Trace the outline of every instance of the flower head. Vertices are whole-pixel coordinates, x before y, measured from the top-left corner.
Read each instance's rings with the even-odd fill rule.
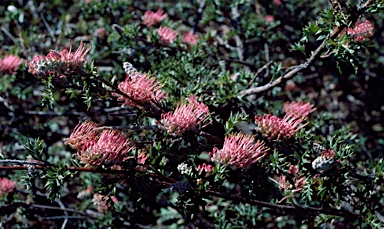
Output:
[[[311,113],[317,109],[312,107],[314,106],[309,103],[302,101],[298,101],[300,102],[287,102],[284,104],[283,111],[285,111],[287,115],[290,115],[299,118],[305,118]]]
[[[209,173],[214,169],[214,166],[204,163],[199,165],[198,164],[197,171],[199,172],[199,176],[202,172]]]
[[[273,15],[267,15],[264,17],[264,21],[267,22],[273,22],[275,20]]]
[[[279,6],[282,4],[281,0],[273,0],[274,5]]]
[[[207,120],[210,114],[209,109],[206,105],[197,101],[196,96],[192,96],[188,98],[188,104],[178,105],[174,112],[169,112],[161,115],[161,122],[163,127],[167,129],[168,133],[176,135],[180,135],[187,131],[195,131],[198,125],[202,123]]]
[[[283,138],[288,139],[292,137],[297,131],[301,129],[304,125],[299,126],[300,123],[304,120],[290,115],[286,115],[284,118],[280,118],[274,115],[270,114],[266,114],[262,116],[263,117],[257,116],[255,117],[255,121],[256,121],[259,127],[258,129],[262,134],[270,139],[277,139]]]
[[[81,43],[77,50],[74,52],[71,51],[72,47],[72,43],[69,50],[65,49],[60,52],[52,50],[49,52],[47,56],[34,56],[32,61],[26,61],[27,66],[29,67],[28,71],[33,74],[36,75],[43,73],[46,74],[51,74],[57,76],[63,77],[67,77],[80,72],[84,69],[83,68],[87,61],[84,56],[90,51],[91,47],[85,48],[82,42]]]
[[[174,42],[178,34],[177,33],[177,32],[170,28],[166,27],[160,27],[157,31],[160,37],[160,40],[167,44],[172,43]]]
[[[18,68],[23,61],[23,59],[22,59],[17,56],[10,54],[12,55],[6,55],[2,60],[0,57],[0,72],[11,73],[9,74],[15,73]],[[1,55],[1,50],[0,53]]]
[[[95,129],[99,126],[97,124],[91,121],[86,121],[82,123],[80,123],[77,125],[72,133],[69,138],[66,139],[65,144],[69,145],[73,148],[77,150],[79,152],[84,152],[91,146],[95,144],[99,137],[99,132]]]
[[[123,101],[125,105],[135,106],[139,105],[135,102],[145,103],[153,101],[159,101],[163,99],[167,98],[167,94],[161,90],[162,86],[156,79],[140,72],[136,71],[130,71],[125,80],[118,85],[119,90],[125,93],[129,98],[119,94],[115,93],[111,95],[118,97],[118,100]]]
[[[127,136],[124,136],[118,132],[114,130],[109,130],[101,133],[97,141],[92,145],[91,145],[85,150],[78,152],[78,157],[81,163],[85,164],[85,167],[96,167],[102,165],[116,165],[126,160],[130,151],[134,148],[134,143],[131,141],[129,141]]]
[[[182,40],[186,43],[191,43],[189,44],[194,45],[196,44],[198,40],[197,41],[197,37],[192,31],[190,32],[189,32],[184,35],[184,40]]]
[[[365,21],[356,22],[354,25],[354,28],[348,28],[347,33],[348,35],[353,37],[355,42],[361,42],[365,40],[369,37],[373,35],[373,25],[369,20],[365,20]]]
[[[210,154],[212,162],[232,166],[236,169],[237,168],[242,168],[243,172],[249,169],[251,165],[255,163],[263,157],[264,157],[269,149],[265,147],[265,143],[259,141],[255,142],[254,136],[245,135],[241,133],[239,133],[236,135],[233,134],[226,137],[224,143],[223,147],[220,151],[216,146]]]
[[[278,184],[279,189],[283,191],[285,196],[285,197],[280,200],[279,202],[283,202],[286,199],[293,196],[296,193],[301,191],[304,187],[306,183],[305,177],[298,174],[298,167],[296,173],[291,174],[295,176],[292,177],[292,179],[288,180],[286,176],[282,175],[280,175],[278,183],[275,179],[269,178],[271,180],[275,183]]]
[[[160,8],[157,12],[147,11],[145,13],[143,19],[143,24],[147,25],[148,26],[156,25],[157,24],[168,16],[166,15],[168,14],[164,13]]]
[[[335,166],[338,161],[335,161],[335,154],[334,150],[330,149],[324,149],[320,154],[312,163],[312,168],[319,171],[325,171],[329,170]]]
[[[16,182],[8,179],[6,178],[0,178],[0,197],[1,197],[7,194],[8,193],[12,192],[15,187]]]
[[[114,165],[118,164],[127,159],[129,153],[134,147],[134,143],[128,140],[128,136],[120,134],[120,133],[114,130],[105,131],[100,133],[96,130],[97,126],[95,123],[86,121],[86,122],[77,125],[72,133],[68,139],[64,143],[69,145],[73,148],[77,150],[77,154],[79,159],[81,163],[85,164],[86,167],[96,167],[102,164],[107,165]]]

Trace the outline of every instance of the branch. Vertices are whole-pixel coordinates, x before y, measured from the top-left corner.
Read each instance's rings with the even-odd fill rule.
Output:
[[[274,87],[283,81],[291,78],[298,72],[303,69],[307,68],[309,65],[311,63],[324,47],[326,42],[326,38],[321,44],[312,54],[307,60],[305,63],[291,67],[291,70],[286,73],[275,80],[265,85],[253,88],[250,88],[239,92],[239,95],[242,96],[253,94],[265,91],[270,89]]]
[[[259,206],[285,211],[289,211],[293,212],[297,214],[310,213],[320,214],[321,213],[325,214],[341,216],[346,217],[361,218],[361,215],[357,214],[353,212],[346,211],[342,211],[335,209],[328,209],[309,207],[304,207],[296,205],[295,206],[287,205],[283,205],[266,202],[262,201],[249,199],[240,197],[218,192],[207,190],[203,193],[203,194],[211,196],[219,197],[236,202],[246,203]]]

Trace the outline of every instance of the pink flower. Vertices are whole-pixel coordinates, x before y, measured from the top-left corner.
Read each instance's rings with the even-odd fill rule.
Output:
[[[297,165],[296,166],[294,165],[290,165],[289,169],[287,173],[289,174],[293,174],[293,175],[297,174],[299,169]]]
[[[223,147],[220,151],[216,146],[210,154],[212,162],[231,166],[235,169],[240,168],[244,171],[248,170],[251,166],[263,157],[264,157],[269,149],[265,147],[265,143],[259,141],[255,142],[255,137],[239,133],[236,135],[233,134],[226,137],[224,143]]]
[[[168,16],[166,15],[168,14],[164,13],[160,8],[156,13],[151,11],[146,11],[143,18],[143,24],[144,24],[148,26],[156,25],[157,24]]]
[[[268,22],[273,22],[274,20],[274,16],[272,15],[266,15],[264,18],[265,21]]]
[[[135,102],[136,101],[141,103],[145,103],[153,101],[159,101],[167,98],[167,94],[161,91],[162,85],[153,78],[146,74],[140,73],[142,72],[131,71],[131,74],[127,74],[125,81],[121,82],[118,86],[119,90],[125,93],[129,98],[119,94],[115,93],[111,95],[118,97],[118,100],[123,101],[125,105],[136,106],[140,105]]]
[[[301,129],[304,125],[299,126],[299,124],[304,120],[288,115],[286,115],[283,119],[271,114],[266,114],[261,117],[259,116],[254,117],[259,127],[258,130],[259,131],[265,136],[269,138],[270,139],[277,139],[283,138],[288,139],[292,137],[297,131]]]
[[[189,44],[194,45],[196,44],[198,40],[197,41],[197,37],[193,32],[189,32],[185,34],[184,37],[184,42],[187,43],[191,43]]]
[[[9,74],[15,73],[18,68],[23,61],[23,59],[22,59],[17,56],[10,54],[12,55],[6,55],[2,60],[0,57],[0,72],[11,73]],[[1,50],[0,53],[1,55]]]
[[[202,172],[209,173],[212,171],[213,171],[214,167],[214,166],[204,163],[200,165],[198,165],[197,170],[199,172],[199,176]]]
[[[108,211],[111,206],[107,201],[108,198],[110,198],[110,199],[113,203],[117,203],[118,201],[118,199],[114,196],[109,197],[101,195],[102,194],[95,193],[93,196],[93,197],[92,201],[98,212],[104,213]]]
[[[0,178],[0,197],[1,197],[7,194],[7,193],[11,193],[14,190],[16,182],[8,179],[6,178]]]
[[[86,152],[89,147],[95,144],[99,137],[99,132],[95,129],[99,126],[97,124],[91,121],[86,121],[78,124],[75,128],[70,137],[65,140],[65,144],[69,145],[73,148],[77,150],[79,152]]]
[[[281,0],[273,0],[274,5],[279,6],[282,4]]]
[[[74,74],[81,73],[86,62],[85,56],[91,48],[91,45],[86,49],[81,41],[79,48],[75,52],[71,52],[72,44],[70,46],[69,52],[66,48],[60,52],[52,50],[49,52],[47,56],[34,56],[32,61],[26,61],[27,66],[29,67],[28,71],[34,75],[38,75],[42,73],[47,74],[51,74],[56,76],[60,76],[61,78],[73,75]]]
[[[160,27],[157,31],[160,37],[160,40],[167,44],[172,43],[174,42],[177,36],[177,32],[170,28],[166,27]]]
[[[373,25],[369,20],[365,20],[365,21],[356,22],[354,25],[354,28],[348,28],[347,33],[348,35],[353,37],[355,42],[361,42],[365,40],[369,37],[373,35],[373,29],[374,29]]]
[[[147,170],[145,166],[141,166],[144,165],[146,161],[149,157],[149,154],[147,154],[144,152],[140,150],[139,149],[137,158],[137,162],[139,165],[135,168],[138,170],[144,172]]]
[[[85,150],[78,152],[78,157],[81,163],[85,164],[85,167],[95,167],[99,166],[103,164],[112,166],[120,163],[126,160],[130,151],[134,148],[134,142],[129,140],[127,136],[124,136],[118,132],[114,130],[109,130],[101,133],[97,141],[92,145],[91,145]]]
[[[300,102],[287,102],[284,104],[283,111],[285,111],[287,115],[292,115],[290,116],[301,118],[305,118],[311,113],[317,109],[312,107],[314,106],[309,103],[302,101],[298,101]]]
[[[99,27],[101,28],[96,29],[93,34],[95,36],[101,39],[105,38],[106,34],[105,28],[103,27]]]
[[[188,97],[188,104],[178,105],[174,112],[169,112],[161,115],[161,122],[164,128],[171,134],[178,135],[182,134],[187,131],[196,131],[198,125],[199,125],[208,119],[209,115],[209,108],[204,104],[198,102],[195,96]]]
[[[286,179],[286,176],[282,175],[281,175],[278,182],[275,180],[271,178],[268,178],[271,180],[279,186],[279,189],[283,190],[286,196],[279,201],[280,203],[287,199],[287,198],[291,197],[296,193],[301,191],[304,187],[306,183],[305,177],[302,176],[302,177],[297,176],[293,177],[294,186]]]

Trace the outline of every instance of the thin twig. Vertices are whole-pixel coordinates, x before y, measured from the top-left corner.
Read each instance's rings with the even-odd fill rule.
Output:
[[[285,80],[292,78],[295,74],[303,69],[307,68],[309,65],[311,63],[324,47],[326,42],[326,38],[321,44],[312,54],[307,60],[305,63],[295,66],[291,67],[289,71],[275,80],[265,85],[253,88],[251,88],[244,90],[239,93],[240,96],[243,96],[257,93],[265,91],[270,89],[281,83],[284,79]]]
[[[286,211],[292,211],[297,213],[298,214],[307,212],[308,213],[313,213],[317,214],[322,213],[332,215],[353,217],[356,218],[361,218],[361,215],[357,214],[353,212],[345,211],[341,211],[336,209],[332,209],[328,210],[320,208],[296,206],[284,205],[276,204],[262,201],[245,198],[234,196],[224,193],[217,192],[209,190],[207,190],[203,193],[206,195],[219,197],[236,202],[246,203],[259,206],[275,209]]]
[[[117,130],[115,129],[124,130],[154,130],[159,129],[161,128],[155,125],[151,126],[135,126],[131,125],[129,126],[104,126],[95,128],[95,130]]]
[[[203,0],[200,0],[199,7],[197,11],[196,16],[194,22],[193,29],[192,27],[192,32],[195,32],[198,26],[198,24],[202,17],[203,11],[205,7],[205,2],[207,1]]]
[[[13,44],[18,44],[17,41],[17,40],[5,27],[1,26],[1,30],[15,43]]]
[[[249,86],[253,84],[256,79],[257,76],[263,71],[270,66],[273,62],[274,61],[269,61],[269,62],[265,64],[265,65],[258,69],[258,70],[254,75],[252,79],[249,83],[248,86],[249,84]]]
[[[56,38],[55,38],[53,30],[51,28],[48,23],[45,19],[43,13],[41,13],[40,16],[43,21],[43,22],[47,29],[53,41],[56,42]]]
[[[10,164],[27,165],[31,165],[44,166],[51,165],[50,163],[46,164],[48,163],[33,162],[21,160],[11,159],[3,159],[5,160],[0,160],[0,164]]]

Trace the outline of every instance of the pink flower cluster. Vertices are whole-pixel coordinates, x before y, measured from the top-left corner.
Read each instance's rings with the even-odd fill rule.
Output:
[[[373,31],[374,27],[372,23],[368,20],[366,20],[364,21],[357,22],[354,24],[354,28],[348,28],[347,33],[348,35],[353,37],[355,42],[361,42],[365,40],[369,37],[373,35]]]
[[[8,193],[12,192],[14,190],[16,182],[8,179],[6,178],[0,178],[0,197],[1,197],[7,194]]]
[[[191,31],[187,33],[184,36],[184,40],[182,40],[186,43],[190,43],[188,44],[195,45],[197,43],[198,39],[197,40],[197,35],[196,35]]]
[[[178,35],[177,32],[172,29],[168,27],[160,27],[157,31],[160,37],[160,40],[167,44],[172,43],[175,41]]]
[[[281,138],[288,139],[290,138],[305,125],[300,125],[304,120],[291,115],[287,115],[283,118],[281,118],[271,114],[266,114],[261,117],[259,116],[255,116],[255,120],[258,125],[258,129],[262,134],[270,139],[275,139],[279,140]]]
[[[209,109],[206,105],[197,101],[196,96],[192,96],[188,98],[188,104],[178,105],[174,112],[169,112],[161,115],[161,122],[163,127],[171,134],[178,135],[182,134],[187,131],[196,131],[198,125],[199,125],[208,119],[209,115],[210,117]]]
[[[107,212],[110,208],[111,207],[109,203],[107,202],[107,198],[111,198],[111,200],[113,203],[117,203],[118,201],[117,197],[113,196],[109,197],[101,195],[102,194],[95,193],[93,196],[93,197],[92,201],[97,210],[98,211],[102,213],[103,213]]]
[[[264,142],[259,141],[255,142],[255,137],[238,133],[237,135],[233,134],[226,137],[224,143],[223,148],[219,150],[216,146],[210,154],[212,161],[216,163],[223,164],[231,166],[235,169],[240,168],[244,171],[248,170],[251,166],[265,156],[269,149],[266,147]]]
[[[143,17],[143,24],[147,25],[148,26],[152,26],[157,24],[168,16],[166,15],[168,14],[164,13],[160,8],[157,12],[147,11],[145,13]]]
[[[278,184],[279,188],[280,189],[285,191],[286,196],[282,199],[279,201],[281,202],[290,197],[293,196],[294,193],[299,192],[302,190],[306,183],[305,177],[299,175],[299,169],[297,165],[291,165],[287,173],[293,175],[292,182],[293,180],[293,184],[288,180],[287,180],[286,176],[282,175],[280,177],[278,182],[272,178],[268,178],[271,180],[277,184]]]
[[[271,178],[270,179],[277,184],[278,184],[279,188],[279,189],[284,190],[284,191],[286,194],[286,196],[279,201],[280,203],[287,199],[287,198],[291,197],[296,193],[301,191],[305,185],[306,183],[305,177],[301,176],[294,176],[293,179],[294,185],[291,184],[286,178],[286,176],[282,175],[281,175],[278,182],[275,180]]]
[[[128,136],[123,135],[115,130],[108,130],[100,133],[94,128],[98,126],[92,122],[85,122],[78,125],[70,136],[65,143],[69,145],[73,148],[77,150],[77,154],[79,159],[81,163],[85,164],[85,167],[96,167],[102,165],[115,165],[120,163],[127,159],[129,153],[134,147],[134,141],[129,141]]]
[[[214,169],[214,166],[204,163],[200,165],[198,165],[197,170],[199,172],[199,176],[202,172],[209,173]]]
[[[135,102],[146,103],[153,101],[159,101],[167,98],[167,94],[161,90],[162,86],[156,79],[140,72],[132,71],[127,76],[125,80],[118,85],[119,90],[126,94],[128,98],[120,94],[114,93],[111,95],[118,97],[118,100],[123,101],[125,105],[137,106],[140,105]]]
[[[83,68],[87,61],[85,56],[90,50],[92,46],[85,48],[82,41],[76,52],[72,52],[72,43],[69,50],[65,49],[60,52],[52,50],[49,52],[47,56],[34,56],[32,61],[26,61],[27,66],[29,67],[28,71],[34,75],[45,74],[51,74],[55,76],[60,76],[61,78],[73,75],[74,74],[82,72]]]
[[[157,32],[160,37],[160,41],[164,42],[165,44],[169,44],[174,42],[176,39],[178,35],[178,33],[174,30],[168,27],[160,27],[157,31]],[[192,45],[194,45],[197,43],[198,39],[197,40],[197,35],[190,31],[191,32],[187,32],[184,36],[183,42],[188,43]]]
[[[23,59],[22,59],[17,56],[10,54],[12,55],[6,55],[2,60],[0,57],[0,72],[10,73],[11,74],[16,72],[16,71],[23,61]],[[0,53],[1,55],[1,50]]]
[[[288,115],[299,118],[307,118],[307,116],[311,113],[317,109],[312,107],[314,106],[309,103],[302,101],[298,101],[300,102],[287,102],[284,104],[283,111]]]

